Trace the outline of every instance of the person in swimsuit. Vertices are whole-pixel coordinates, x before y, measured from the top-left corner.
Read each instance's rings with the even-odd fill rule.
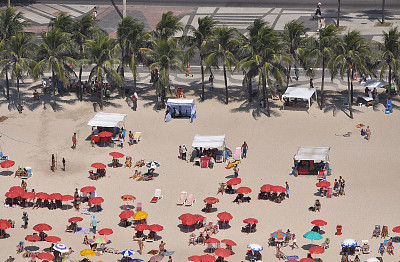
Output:
[[[165,244],[162,240],[159,246],[159,254],[163,256],[164,256],[165,248],[166,242]]]

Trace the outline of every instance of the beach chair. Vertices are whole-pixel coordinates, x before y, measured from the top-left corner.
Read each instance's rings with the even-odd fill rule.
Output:
[[[327,196],[326,194],[327,198],[331,198],[333,194],[332,186],[331,188],[330,186],[327,190]]]
[[[362,240],[362,253],[365,254],[369,254],[370,252],[370,248],[369,241],[367,240]]]
[[[151,200],[150,203],[157,203],[159,199],[163,198],[162,197],[162,193],[161,189],[156,189],[154,195]]]
[[[187,192],[183,191],[182,191],[179,199],[178,200],[177,205],[184,205],[187,197]]]
[[[137,144],[141,139],[142,138],[141,135],[143,133],[139,132],[135,132],[133,139]]]
[[[241,159],[241,147],[238,147],[235,149],[234,160],[236,160],[236,161]]]
[[[186,200],[185,205],[186,206],[192,206],[195,201],[196,201],[195,194],[191,194],[193,193],[189,194]]]

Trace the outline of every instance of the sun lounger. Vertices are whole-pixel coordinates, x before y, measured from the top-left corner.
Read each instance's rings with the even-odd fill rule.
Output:
[[[142,137],[141,136],[141,132],[135,132],[133,139],[137,144],[141,139]]]
[[[177,205],[184,205],[187,197],[187,192],[183,191],[182,191],[179,199],[178,200]]]
[[[161,189],[157,189],[156,188],[155,193],[153,197],[150,202],[153,203],[157,203],[159,199],[160,199],[162,198]]]
[[[186,206],[192,206],[195,201],[196,201],[195,196],[195,194],[189,194],[189,195],[186,200],[185,205]]]

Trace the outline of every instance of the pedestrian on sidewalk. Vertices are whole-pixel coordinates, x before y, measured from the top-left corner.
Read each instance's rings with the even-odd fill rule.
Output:
[[[315,15],[314,13],[313,18],[317,17],[319,16],[317,15],[322,16],[321,9],[321,2],[318,2],[317,6],[315,10]]]
[[[93,19],[96,19],[97,17],[97,12],[96,5],[93,9]]]
[[[313,80],[310,76],[310,88],[314,88],[313,81]]]
[[[214,79],[213,74],[211,73],[209,78],[210,86],[210,91],[213,91],[214,85],[213,83]]]
[[[295,64],[294,66],[295,75],[296,77],[296,81],[298,81],[299,77],[299,70]]]

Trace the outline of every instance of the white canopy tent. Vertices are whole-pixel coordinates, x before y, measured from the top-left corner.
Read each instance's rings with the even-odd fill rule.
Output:
[[[192,147],[212,148],[217,148],[221,147],[225,148],[225,134],[223,135],[202,135],[196,134],[194,137],[192,144]]]
[[[309,110],[311,105],[310,100],[313,94],[315,94],[315,98],[317,99],[317,95],[316,90],[315,88],[311,88],[295,87],[291,86],[287,88],[286,92],[282,95],[282,99],[285,98],[296,98],[306,100],[308,100]],[[284,103],[283,105],[283,110],[284,108]]]
[[[118,127],[125,119],[127,115],[127,114],[107,113],[102,112],[98,113],[89,121],[87,125],[89,126],[96,127],[107,127],[111,128],[114,127]]]
[[[170,106],[173,111],[171,113],[171,118],[173,113],[174,112],[178,112],[180,117],[181,116],[190,117],[190,121],[193,122],[194,118],[196,118],[197,114],[196,109],[195,99],[173,99],[169,98],[167,101],[167,105]]]
[[[297,152],[294,157],[295,161],[308,160],[329,162],[329,155],[330,147],[299,147]]]
[[[388,85],[388,83],[381,81],[378,79],[369,79],[371,80],[367,80],[367,82],[363,83],[364,86],[370,88],[380,88],[384,87]]]

